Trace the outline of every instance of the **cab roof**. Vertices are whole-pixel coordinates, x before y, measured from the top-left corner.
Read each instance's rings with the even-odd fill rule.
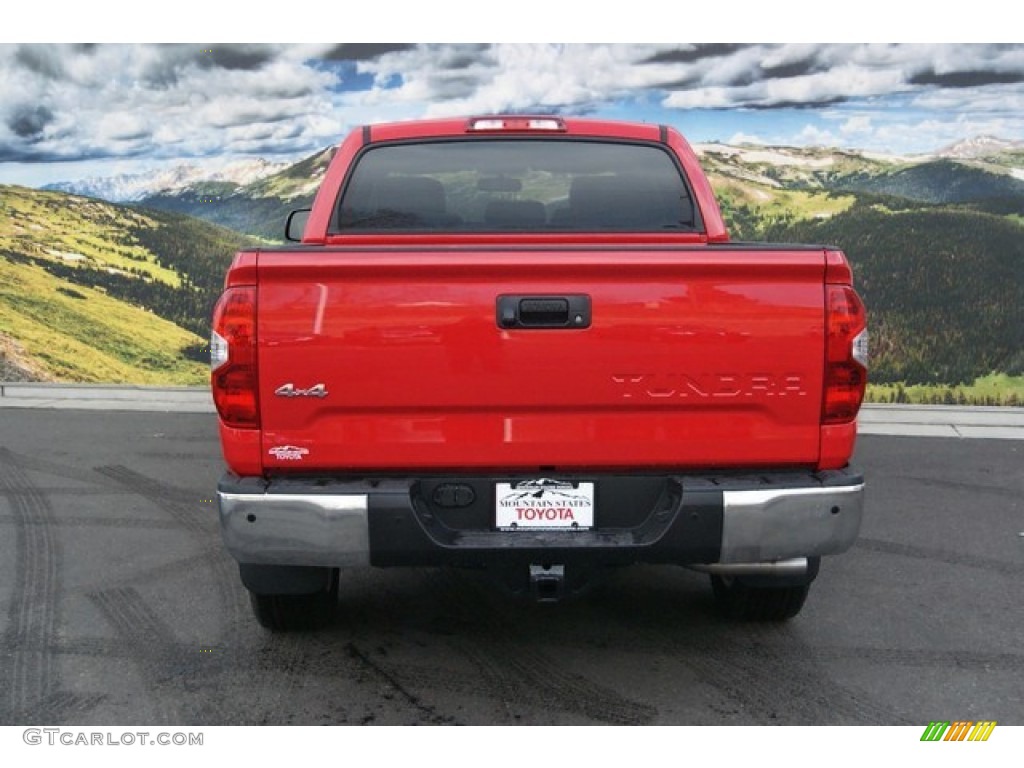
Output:
[[[364,127],[364,133],[370,142],[385,141],[397,141],[420,138],[451,137],[473,135],[546,135],[583,136],[653,141],[664,140],[666,129],[661,125],[624,121],[568,117],[553,115],[480,115],[468,117],[458,117],[376,124]]]

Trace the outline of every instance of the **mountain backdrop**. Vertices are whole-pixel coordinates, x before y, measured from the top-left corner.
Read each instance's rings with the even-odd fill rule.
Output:
[[[51,380],[91,382],[200,384],[206,380],[206,337],[212,301],[233,250],[253,241],[248,237],[192,217],[160,211],[126,207],[91,198],[11,186],[0,186],[0,380]]]
[[[873,382],[958,385],[994,373],[1023,375],[1024,367],[1024,144],[982,136],[923,156],[901,157],[847,150],[710,143],[695,147],[721,202],[734,239],[824,243],[839,246],[848,254],[870,313]],[[190,383],[205,381],[205,348],[209,314],[232,252],[245,244],[280,241],[287,212],[310,204],[333,152],[327,148],[291,165],[256,162],[213,170],[180,166],[150,174],[53,184],[45,190],[0,185],[0,379]]]

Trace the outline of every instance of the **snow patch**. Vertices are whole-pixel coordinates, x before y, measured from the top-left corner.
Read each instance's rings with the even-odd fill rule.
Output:
[[[995,154],[1007,150],[1015,148],[1019,143],[991,136],[982,135],[954,143],[939,150],[936,154],[940,157],[955,159],[973,159]]]
[[[76,252],[64,252],[52,249],[46,249],[47,254],[68,262],[79,262],[86,261],[88,257]]]
[[[83,179],[46,185],[44,189],[59,191],[116,202],[135,202],[156,194],[179,192],[199,183],[210,182],[225,182],[244,186],[290,167],[290,163],[275,163],[259,158],[228,162],[218,167],[201,167],[190,164],[180,164],[170,167],[137,174],[125,174],[108,177],[88,177]]]
[[[749,163],[759,163],[777,166],[794,166],[810,168],[817,168],[828,167],[835,164],[835,158],[831,155],[820,157],[804,156],[799,149],[765,147],[751,148],[718,143],[704,143],[694,145],[695,152],[700,156],[710,153],[738,159],[742,162]]]
[[[832,156],[820,157],[808,157],[791,154],[776,150],[742,150],[739,154],[742,161],[752,163],[761,163],[779,166],[792,166],[814,168],[828,167],[834,164],[835,160]]]
[[[700,156],[710,153],[725,155],[731,157],[740,153],[740,148],[724,144],[716,143],[704,143],[700,144],[694,144],[693,148],[696,154]]]
[[[859,154],[866,159],[887,163],[919,163],[929,158],[920,156],[897,155],[873,151],[859,151]]]

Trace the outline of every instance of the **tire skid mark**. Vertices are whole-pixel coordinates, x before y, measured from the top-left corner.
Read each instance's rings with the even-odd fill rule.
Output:
[[[471,670],[456,670],[449,667],[440,667],[436,665],[429,665],[428,661],[418,662],[393,662],[389,661],[386,666],[386,671],[406,688],[429,690],[437,689],[445,692],[479,696],[481,692],[481,671],[475,667]],[[509,712],[510,719],[514,713]],[[510,694],[509,702],[513,700]],[[505,706],[506,712],[510,708]]]
[[[632,701],[575,673],[563,671],[548,657],[531,652],[527,654],[521,650],[521,644],[511,642],[491,632],[482,642],[453,644],[484,674],[486,688],[500,701],[506,710],[525,704],[541,710],[553,709],[585,716],[597,722],[621,725],[637,725],[651,722],[658,713],[653,706]]]
[[[507,722],[515,722],[516,715],[512,704],[522,702],[522,693],[521,688],[501,667],[493,655],[484,653],[468,642],[453,642],[452,645],[456,651],[471,661],[474,666],[484,678],[484,687],[497,701],[501,707]],[[457,682],[449,679],[438,683],[451,687],[458,686]],[[475,685],[467,690],[463,685],[463,692],[470,692],[479,687],[479,680],[475,680]]]
[[[854,542],[854,547],[880,553],[889,554],[911,558],[942,562],[953,565],[970,567],[991,571],[1005,575],[1017,575],[1024,574],[1024,563],[1016,563],[933,548],[914,545],[908,545],[876,539],[861,537]]]
[[[172,521],[150,519],[98,517],[90,518],[77,517],[57,519],[44,523],[62,528],[86,528],[91,527],[112,528],[168,530],[180,530],[180,525]],[[12,515],[0,515],[0,525],[25,525],[42,524],[38,520],[22,521]],[[0,492],[0,495],[11,495]]]
[[[203,567],[217,568],[219,562],[223,562],[228,557],[219,541],[214,546],[210,546],[188,556],[172,560],[153,566],[139,569],[121,579],[110,579],[104,581],[104,585],[115,586],[126,586],[152,582],[190,570]],[[229,561],[224,565],[232,565]]]
[[[207,677],[213,672],[251,675],[256,668],[261,672],[278,672],[301,678],[308,676],[342,677],[348,673],[347,665],[329,669],[315,665],[316,660],[308,647],[309,637],[293,638],[272,636],[266,645],[253,651],[220,653],[224,648],[213,649],[218,651],[216,664],[211,666],[207,658],[202,667]],[[20,646],[8,650],[44,650],[57,656],[81,656],[97,658],[134,660],[138,658],[141,641],[126,643],[119,633],[117,637],[109,638],[90,637],[54,640],[42,647]],[[149,651],[149,655],[164,661],[167,667],[181,667],[194,658],[198,650],[194,644],[167,638]],[[98,606],[97,596],[119,591],[115,589],[89,594],[90,599]],[[332,645],[327,655],[334,659],[334,649]],[[274,697],[280,697],[280,688],[274,688]],[[98,600],[110,600],[108,596]],[[168,631],[165,626],[160,632]]]
[[[149,451],[141,451],[138,455],[142,457],[163,459],[211,462],[216,462],[221,459],[220,451],[198,452]]]
[[[12,647],[10,650],[38,651],[45,650],[55,655],[66,656],[82,656],[102,658],[129,658],[131,653],[129,648],[117,640],[101,638],[67,638],[63,639],[52,639],[43,647],[36,647],[25,644]]]
[[[10,453],[6,448],[0,448],[0,488],[15,491],[9,501],[16,521],[15,581],[8,607],[9,621],[4,640],[5,647],[25,646],[34,650],[15,651],[10,663],[0,668],[0,689],[6,691],[6,711],[15,716],[27,712],[43,700],[55,694],[59,686],[59,669],[47,647],[56,633],[60,581],[60,547],[52,526],[52,510],[46,497],[36,489],[22,470],[9,461]]]
[[[685,659],[694,672],[707,683],[723,692],[764,723],[868,724],[875,725],[912,724],[908,720],[831,679],[818,668],[813,658],[798,641],[788,645],[785,654],[780,654],[771,649],[751,649],[731,639],[721,638],[713,652]]]
[[[219,543],[220,538],[214,509],[202,510],[197,507],[197,499],[194,493],[148,477],[121,465],[96,467],[96,472],[112,480],[127,490],[143,497],[164,511],[183,528],[202,546],[206,547],[214,536]],[[218,557],[204,557],[205,563],[212,569],[215,588],[222,604],[222,613],[228,630],[232,631],[242,614],[243,599],[242,588],[235,564],[223,556],[223,551],[218,548]]]
[[[117,659],[132,659],[136,654],[135,646],[125,644],[121,639],[92,637],[59,640],[51,642],[43,647],[49,652],[56,655],[77,656]],[[196,647],[192,644],[176,642],[166,644],[162,647],[170,657],[181,658],[196,652]],[[239,661],[239,668],[247,668],[250,664],[249,659],[243,659]],[[18,650],[42,650],[29,646],[18,646]]]
[[[272,671],[288,675],[286,686],[289,690],[295,687],[295,679],[311,674],[313,668],[312,657],[303,643],[308,641],[308,637],[300,635],[294,636],[272,634],[267,637],[265,644],[260,647],[251,662],[262,671]]]
[[[197,443],[216,444],[218,439],[215,429],[210,435],[200,435],[184,433],[176,434],[172,434],[160,433],[158,436],[163,440],[169,443]]]
[[[192,555],[138,570],[121,578],[106,578],[99,584],[83,584],[71,589],[64,588],[63,595],[86,594],[102,587],[115,587],[139,585],[156,581],[197,568],[210,567],[218,560],[223,561],[229,557],[219,545]],[[233,565],[233,561],[227,561],[228,568]]]
[[[406,687],[400,679],[382,665],[376,662],[353,642],[348,642],[345,648],[350,657],[359,663],[362,668],[397,692],[412,708],[430,724],[439,725],[456,725],[460,723],[450,716],[439,713],[435,707],[423,701]]]
[[[122,465],[110,465],[95,467],[95,472],[111,480],[117,485],[153,502],[180,523],[183,527],[195,532],[207,533],[214,528],[210,525],[214,521],[212,516],[201,516],[195,506],[197,500],[194,492],[156,480]]]
[[[977,670],[997,669],[1011,671],[1024,671],[1024,655],[1018,654],[994,652],[982,652],[970,650],[942,650],[859,647],[820,647],[811,649],[812,656],[818,661],[852,660],[878,664],[894,665],[929,668]]]
[[[907,481],[934,487],[938,487],[967,492],[973,494],[981,494],[1007,497],[1016,500],[1021,497],[1021,492],[1015,489],[1002,487],[995,485],[987,485],[975,483],[961,482],[932,477],[924,477],[909,475],[897,475],[892,478],[898,481]]]
[[[232,679],[257,677],[265,683],[246,691],[245,723],[261,725],[309,724],[314,723],[339,724],[348,720],[347,712],[338,712],[339,700],[348,705],[352,686],[373,671],[339,642],[338,636],[328,632],[277,634],[266,632],[261,635],[250,633],[249,639],[262,637],[255,646],[250,645],[244,652],[228,657],[225,669]],[[311,679],[320,683],[330,679],[337,694],[323,700],[309,696],[307,686]]]
[[[134,587],[117,587],[90,593],[89,598],[103,613],[117,632],[118,641],[126,644],[130,647],[144,651],[147,656],[156,653],[163,653],[177,645],[173,631],[149,606]]]
[[[515,640],[518,631],[501,616],[477,585],[461,580],[450,571],[442,571],[433,576],[442,582],[440,592],[449,612],[476,626],[479,630],[452,643],[454,648],[464,654],[484,678],[485,691],[493,698],[500,702],[506,711],[525,705],[547,710],[554,709],[584,716],[596,721],[613,724],[641,724],[652,722],[658,711],[652,706],[631,700],[578,674],[566,671],[546,654]]]
[[[324,677],[330,675],[323,668],[316,665],[316,654],[309,644],[315,640],[315,636],[301,633],[294,635],[266,633],[265,640],[255,651],[236,658],[233,664],[246,667],[238,671],[245,675],[257,675],[270,684],[255,691],[249,699],[247,717],[249,722],[259,724],[292,724],[292,711],[281,712],[281,702],[294,702],[303,700],[301,689],[310,676]]]
[[[1024,669],[1024,653],[990,652],[967,649],[951,649],[945,650],[892,648],[869,646],[813,646],[802,644],[800,652],[817,662],[827,662],[847,660],[859,660],[867,663],[897,665],[926,668],[1001,669],[1016,671]],[[630,637],[629,652],[655,656],[664,655],[666,646],[665,637],[651,629],[644,631],[637,627],[637,633]],[[706,638],[696,636],[686,637],[680,636],[675,647],[688,656],[700,656],[717,657],[721,644],[717,642],[709,643]],[[740,634],[749,633],[750,626],[738,625]],[[788,655],[785,650],[785,646],[777,650],[779,656]],[[425,670],[421,673],[429,676],[430,672]],[[714,632],[713,628],[701,631]]]
[[[52,476],[78,481],[92,487],[111,487],[110,483],[98,478],[93,470],[82,470],[40,458],[17,453],[8,449],[4,448],[0,459],[5,463],[23,470],[40,472]]]
[[[831,677],[826,669],[822,668],[815,656],[815,648],[800,638],[795,625],[762,625],[753,628],[751,635],[766,651],[765,655],[779,676],[791,676],[811,694],[807,699],[809,703],[805,708],[806,716],[820,715],[823,706],[858,722],[881,725],[914,725],[917,720],[877,700],[858,689],[839,683]],[[736,635],[732,639],[736,643]]]
[[[55,497],[68,496],[74,498],[84,496],[105,496],[111,494],[111,488],[107,487],[97,487],[87,488],[60,486],[46,486],[38,485],[37,490],[48,497]],[[24,491],[14,490],[1,490],[0,496],[12,497],[19,494],[24,493]]]
[[[834,680],[818,664],[814,651],[790,627],[710,622],[694,628],[692,616],[679,615],[679,619],[665,622],[662,629],[633,627],[640,645],[658,643],[695,674],[697,678],[737,706],[757,724],[861,724],[892,725],[913,723],[899,713]],[[680,639],[671,634],[688,632],[690,636]],[[693,638],[692,632],[702,633],[699,639]]]
[[[67,691],[61,691],[40,702],[22,715],[22,721],[26,723],[46,722],[51,723],[65,723],[75,715],[87,713],[109,698],[107,694],[79,694]]]
[[[160,722],[180,722],[179,707],[174,703],[176,697],[163,695],[161,690],[172,676],[169,672],[181,657],[178,644],[170,627],[165,624],[148,605],[139,593],[132,587],[119,587],[92,593],[88,596],[105,616],[115,632],[117,641],[127,649],[130,657],[138,663],[138,668],[145,685],[152,695]]]
[[[191,564],[209,569],[214,592],[220,604],[220,644],[231,647],[239,645],[244,601],[236,563],[225,554],[218,529],[215,507],[201,508],[195,492],[154,479],[121,465],[96,467],[97,473],[111,480],[126,491],[142,497],[164,512],[185,532],[200,551],[194,556],[135,573],[121,584],[135,584],[167,574],[179,573]],[[164,646],[163,655],[166,660],[163,667],[189,691],[205,687],[208,695],[195,705],[215,720],[223,716],[216,711],[216,703],[222,696],[225,678],[210,678],[211,671],[225,669],[226,660],[220,657],[212,667],[208,660],[202,664],[202,674],[208,677],[205,681],[197,680],[196,648],[189,648],[183,656],[169,640]],[[132,587],[125,585],[118,589],[134,591]],[[150,630],[157,631],[158,625],[150,623]],[[134,610],[142,610],[136,602]]]

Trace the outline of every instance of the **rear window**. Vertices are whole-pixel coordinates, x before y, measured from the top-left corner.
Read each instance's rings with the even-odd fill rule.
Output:
[[[478,139],[374,146],[361,155],[340,197],[334,221],[335,232],[360,232],[386,230],[421,232],[567,231],[572,232],[616,231],[645,232],[692,231],[698,228],[692,199],[678,167],[669,153],[657,146],[595,141],[557,140]]]

